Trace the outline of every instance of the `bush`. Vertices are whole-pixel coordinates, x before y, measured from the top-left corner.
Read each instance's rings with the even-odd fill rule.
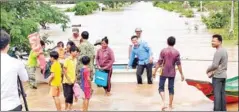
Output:
[[[170,11],[174,11],[178,12],[182,10],[183,9],[182,4],[181,2],[174,2],[170,3],[160,2],[154,2],[154,6],[159,7],[166,10]]]
[[[67,12],[74,12],[76,10],[73,8],[68,8],[64,11]]]
[[[194,17],[194,12],[191,10],[185,10],[182,12],[182,16],[183,15],[189,18],[192,17]]]
[[[200,7],[200,1],[189,1],[190,6],[195,7]]]
[[[98,9],[99,7],[97,2],[93,2],[89,1],[90,2],[81,2],[77,3],[75,7],[74,6],[75,14],[76,15],[86,15],[94,13],[92,12]]]
[[[171,3],[165,2],[154,2],[153,5],[157,7],[159,7],[166,10],[171,11],[173,11],[177,13],[180,13],[180,16],[185,16],[189,18],[192,17],[194,17],[194,12],[190,9],[191,10],[185,9],[184,9],[182,5],[183,5],[183,2],[177,2],[173,1],[175,2],[169,2]]]
[[[222,28],[229,22],[227,18],[228,18],[226,15],[220,12],[214,12],[216,13],[212,12],[211,12],[209,16],[210,17],[205,18],[207,17],[202,16],[202,21],[206,24],[207,28],[211,29],[218,28]]]
[[[89,1],[87,2],[83,2],[86,6],[87,7],[91,9],[93,11],[98,9],[99,7],[98,3],[97,2]]]

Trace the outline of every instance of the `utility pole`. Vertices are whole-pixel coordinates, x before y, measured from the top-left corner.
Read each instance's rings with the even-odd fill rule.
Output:
[[[202,2],[201,0],[200,2],[200,11],[202,12],[203,11]]]
[[[229,32],[231,36],[233,36],[234,32],[233,29],[234,31],[234,0],[232,0],[231,11],[231,24]],[[230,37],[232,38],[234,37]]]

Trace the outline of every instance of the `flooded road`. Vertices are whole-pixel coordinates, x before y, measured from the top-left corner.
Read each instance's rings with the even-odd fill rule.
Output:
[[[128,48],[130,41],[130,36],[134,35],[134,31],[136,27],[141,27],[143,30],[142,36],[143,40],[147,41],[152,47],[155,59],[157,59],[161,49],[167,46],[166,39],[170,36],[175,36],[177,40],[176,47],[181,53],[181,57],[185,58],[196,59],[212,59],[213,54],[215,50],[212,48],[210,43],[211,39],[211,35],[206,31],[205,27],[200,20],[199,14],[196,14],[196,18],[179,18],[179,14],[173,12],[169,12],[159,8],[153,7],[151,2],[139,2],[126,7],[124,11],[116,12],[97,12],[93,14],[84,16],[75,16],[74,13],[66,13],[70,18],[71,22],[69,24],[70,27],[73,24],[82,24],[80,31],[89,31],[90,35],[89,41],[93,43],[98,39],[102,39],[104,36],[108,36],[109,40],[110,46],[114,51],[116,59],[116,63],[127,63],[128,52]],[[62,32],[60,25],[50,25],[50,30],[40,32],[48,32],[50,35],[50,39],[55,41],[55,43],[59,41],[66,41],[72,35],[71,28],[66,29],[66,32]],[[193,30],[195,24],[199,24],[199,29],[197,32]],[[236,60],[239,58],[237,56],[231,56],[232,60]],[[235,55],[237,54],[237,46],[233,51]],[[189,25],[186,25],[185,22],[188,22]],[[58,6],[62,8],[64,6]],[[189,31],[188,29],[192,29]]]
[[[93,43],[98,39],[108,36],[110,46],[114,51],[116,59],[116,63],[128,63],[128,47],[130,42],[130,38],[134,33],[135,27],[141,27],[143,30],[143,39],[149,43],[153,50],[155,61],[158,59],[158,55],[161,49],[167,46],[166,39],[170,36],[175,36],[177,40],[175,47],[179,50],[183,59],[189,59],[212,60],[215,49],[212,48],[210,43],[211,39],[211,34],[207,33],[204,25],[200,22],[198,18],[191,19],[183,18],[179,18],[179,14],[178,14],[153,7],[151,2],[139,2],[125,8],[125,10],[120,12],[96,12],[95,14],[84,16],[76,16],[72,13],[67,13],[71,19],[70,26],[73,24],[81,24],[80,32],[86,30],[90,32],[90,37],[89,41]],[[136,77],[134,73],[126,74],[128,73],[120,74],[114,73],[112,79],[113,85],[112,91],[113,95],[109,97],[103,95],[104,91],[100,88],[94,87],[95,91],[91,100],[89,110],[107,110],[116,111],[133,110],[137,111],[150,110],[160,110],[161,106],[161,99],[158,93],[158,78],[157,76],[153,85],[146,85],[140,86],[136,85]],[[204,96],[202,92],[193,87],[189,86],[184,82],[180,82],[180,77],[179,74],[176,78],[175,87],[174,110],[185,110],[211,111],[214,103]],[[27,89],[26,91],[28,95],[29,106],[30,110],[40,110],[45,111],[55,110],[55,106],[52,98],[48,95],[49,87],[45,84],[41,84],[38,90],[33,90]],[[183,60],[182,63],[185,78],[195,79],[199,80],[210,81],[206,76],[205,72],[207,68],[212,62],[210,61],[191,61]],[[47,31],[50,35],[50,39],[55,41],[55,43],[59,41],[65,41],[72,35],[70,27],[63,33],[59,25],[50,25],[51,29],[46,31],[41,31],[42,33]],[[228,62],[228,78],[238,75],[238,47],[233,47],[228,49],[229,59],[235,62]],[[238,110],[238,104],[229,105],[228,110]],[[81,107],[82,100],[74,105],[74,109],[79,110]],[[193,30],[193,24],[199,24],[199,29],[197,32]],[[187,20],[191,24],[189,25],[184,25]],[[189,32],[189,26],[192,30]],[[63,102],[63,97],[61,97]]]
[[[158,90],[158,84],[148,85],[147,84],[141,85],[136,85],[136,83],[128,82],[129,83],[123,82],[116,82],[112,84],[112,95],[108,97],[104,95],[104,91],[103,88],[99,88],[94,85],[93,89],[94,89],[93,97],[90,100],[89,111],[160,111],[162,102],[157,90]],[[174,108],[173,111],[213,111],[213,102],[209,100],[205,97],[199,97],[204,96],[203,93],[197,92],[196,88],[188,86],[185,83],[175,84]],[[56,111],[53,98],[48,94],[50,87],[46,84],[40,84],[39,89],[35,90],[29,89],[26,90],[28,96],[27,98],[30,111]],[[82,104],[83,100],[81,98],[78,102],[74,102],[73,107],[74,110],[79,110],[82,108]],[[228,107],[228,111],[233,110],[238,110],[237,104],[233,104],[226,106]],[[60,97],[62,104],[62,108],[64,108],[64,103],[63,92]],[[165,91],[167,97],[168,95],[167,84]],[[188,91],[182,91],[186,89]],[[168,97],[165,98],[168,100]]]

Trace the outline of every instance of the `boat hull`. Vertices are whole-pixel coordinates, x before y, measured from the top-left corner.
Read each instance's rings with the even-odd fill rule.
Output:
[[[195,87],[204,93],[204,95],[208,97],[210,100],[214,101],[213,88],[212,84],[209,82],[205,81],[201,81],[190,79],[186,79],[187,84]],[[228,79],[226,85],[227,86],[225,91],[226,93],[226,103],[234,103],[239,101],[238,98],[238,89],[237,87],[233,87],[228,84],[231,83],[231,79]],[[238,75],[237,78],[233,77],[235,78],[231,78],[237,81],[238,79]],[[232,88],[234,89],[231,89]]]

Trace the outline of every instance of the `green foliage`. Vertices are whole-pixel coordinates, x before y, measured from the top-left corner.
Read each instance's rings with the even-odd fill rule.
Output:
[[[114,2],[112,1],[104,1],[103,4],[111,8],[114,8]]]
[[[191,10],[183,10],[182,12],[182,16],[183,15],[189,18],[194,17],[194,12]]]
[[[107,10],[116,11],[121,10],[121,8],[127,5],[133,4],[131,3],[133,2],[123,1],[104,1],[103,4],[107,6],[107,8],[103,10]]]
[[[74,12],[75,9],[73,8],[68,8],[64,11],[67,12]]]
[[[86,15],[94,13],[92,12],[98,9],[99,7],[97,2],[89,1],[85,2],[81,2],[77,3],[75,7],[74,6],[75,15]]]
[[[222,11],[224,9],[228,9],[229,7],[229,10],[231,6],[231,2],[229,1],[210,1],[206,2],[202,2],[204,3],[203,6],[204,7],[209,11],[215,11],[213,12]]]
[[[90,1],[86,1],[88,2],[83,2],[86,6],[92,10],[96,10],[100,7],[99,6],[97,2]]]
[[[195,7],[200,7],[200,1],[189,1],[190,6]]]
[[[207,28],[211,29],[216,28],[223,28],[227,23],[228,25],[228,20],[226,14],[224,14],[220,12],[211,12],[209,16],[210,17],[205,18],[207,17],[202,16],[202,21],[206,24]]]
[[[178,12],[182,10],[183,9],[182,4],[181,2],[170,2],[172,3],[164,2],[154,2],[154,4],[153,2],[154,6],[159,7],[166,10],[170,11],[174,11]]]
[[[238,38],[238,2],[235,2],[234,7],[234,26],[233,33],[232,35],[229,31],[230,29],[231,5],[231,1],[226,1],[220,2],[212,1],[205,4],[205,8],[209,10],[210,12],[210,13],[209,17],[202,17],[202,19],[203,21],[210,30],[209,31],[213,33],[217,33],[221,34],[224,38],[225,39],[237,40]]]
[[[41,3],[43,2],[38,2],[31,0],[27,0],[29,1],[20,1],[2,2],[1,5],[1,23],[0,27],[10,34],[11,38],[11,47],[16,47],[22,50],[23,51],[29,52],[30,48],[29,41],[27,37],[28,35],[39,30],[39,23],[54,23],[58,24],[60,23],[65,24],[69,21],[68,17],[59,11],[53,8],[52,8],[48,5]]]
[[[55,8],[50,6],[50,5],[43,3],[39,3],[39,8],[38,6],[36,11],[39,15],[39,20],[40,18],[39,22],[41,26],[45,29],[46,29],[46,23],[51,23],[60,24],[60,23],[64,24],[68,23],[69,19],[69,17],[67,16],[62,12]]]
[[[152,4],[156,7],[159,7],[163,9],[167,10],[171,12],[173,11],[177,13],[181,13],[180,14],[182,17],[183,15],[189,18],[192,17],[194,17],[194,13],[191,9],[187,9],[183,8],[183,2],[175,2],[177,1],[169,2],[164,2],[166,1],[162,2],[161,1],[159,2],[155,2]]]

